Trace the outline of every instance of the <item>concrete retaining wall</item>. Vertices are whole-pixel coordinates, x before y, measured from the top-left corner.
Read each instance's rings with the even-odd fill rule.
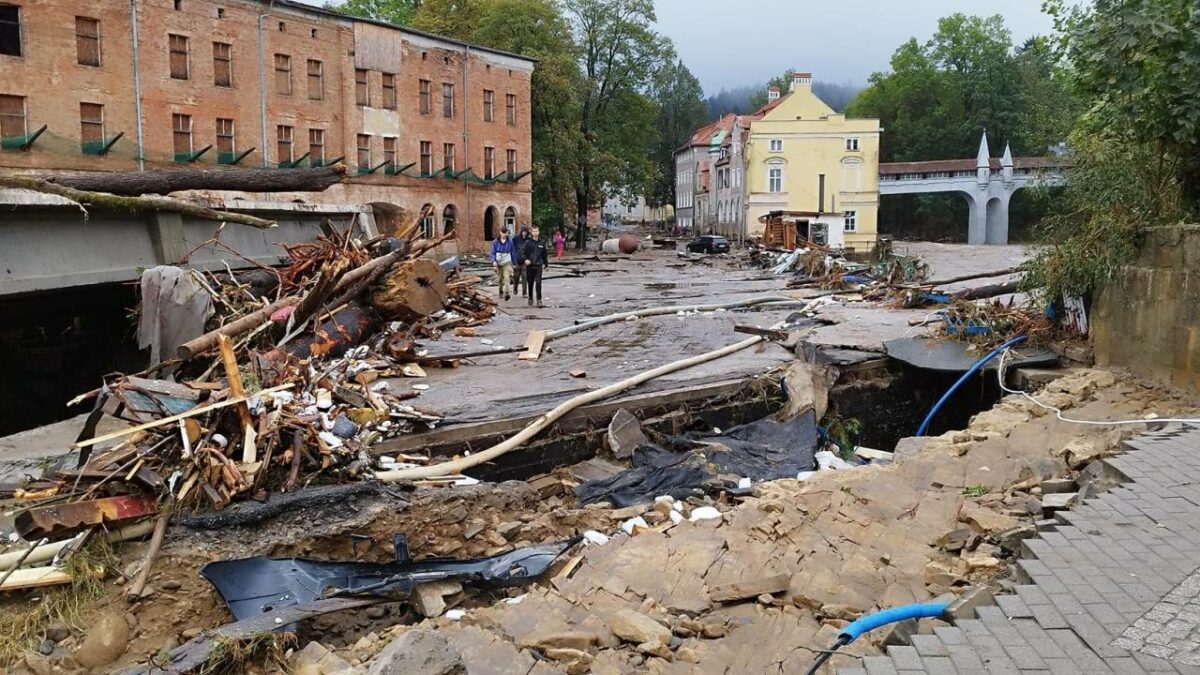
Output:
[[[1149,234],[1137,260],[1123,271],[1099,293],[1094,306],[1091,326],[1093,344],[1097,364],[1124,367],[1155,382],[1200,392],[1200,225],[1182,225],[1154,229]]]

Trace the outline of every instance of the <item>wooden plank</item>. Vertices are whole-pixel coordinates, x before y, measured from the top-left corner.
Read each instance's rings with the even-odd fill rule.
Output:
[[[237,398],[242,398],[243,402],[236,404],[235,409],[242,424],[244,443],[242,461],[246,463],[254,462],[256,458],[251,416],[247,404],[243,401],[246,397],[231,338],[227,335],[219,334],[218,341],[222,363],[226,374],[231,395]]]
[[[55,585],[67,584],[71,582],[71,576],[57,566],[44,567],[13,570],[0,588],[0,592]]]
[[[526,351],[517,356],[521,360],[538,360],[540,356],[546,337],[547,331],[535,329],[530,331],[525,342]]]

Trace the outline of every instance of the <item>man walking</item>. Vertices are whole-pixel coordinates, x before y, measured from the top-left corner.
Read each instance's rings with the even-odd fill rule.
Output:
[[[520,233],[513,237],[514,253],[514,272],[512,282],[513,286],[512,291],[515,294],[519,293],[525,285],[526,277],[522,261],[522,257],[524,249],[524,244],[530,239],[528,227],[523,225],[521,228]]]
[[[498,295],[508,301],[511,297],[509,290],[509,277],[512,272],[516,256],[516,250],[513,242],[509,237],[508,229],[502,229],[498,237],[493,241],[490,256],[493,263],[497,279]]]
[[[524,243],[520,253],[526,278],[526,296],[530,307],[534,304],[535,294],[538,307],[543,307],[542,296],[542,276],[543,270],[548,264],[547,244],[539,238],[539,229],[535,227],[531,231],[532,237]]]

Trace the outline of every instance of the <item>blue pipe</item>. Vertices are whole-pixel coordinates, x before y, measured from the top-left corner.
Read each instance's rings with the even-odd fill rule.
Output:
[[[924,436],[926,431],[934,416],[960,386],[966,382],[969,378],[991,360],[1010,347],[1024,341],[1027,336],[1016,336],[995,349],[975,363],[962,377],[951,386],[932,408],[916,432],[917,437]]]
[[[885,610],[865,616],[847,625],[839,635],[839,639],[845,639],[844,644],[848,644],[867,632],[888,624],[916,618],[935,618],[941,616],[949,605],[949,602],[932,602],[906,605]]]

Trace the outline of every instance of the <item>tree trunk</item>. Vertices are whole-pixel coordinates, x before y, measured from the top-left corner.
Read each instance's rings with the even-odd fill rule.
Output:
[[[277,227],[277,222],[244,214],[219,211],[187,201],[163,196],[153,195],[141,197],[122,196],[99,192],[85,191],[27,176],[0,176],[0,188],[25,189],[63,197],[76,203],[85,213],[88,206],[104,208],[138,214],[158,212],[172,212],[208,220],[241,224],[264,229]]]
[[[206,169],[171,169],[140,172],[125,172],[46,176],[39,177],[47,182],[82,190],[128,196],[148,194],[164,194],[185,190],[232,190],[250,192],[281,192],[286,191],[319,192],[342,180],[347,169],[341,164],[335,166],[304,169],[264,169],[242,168]]]
[[[438,263],[429,259],[422,258],[402,262],[386,278],[382,287],[373,294],[371,305],[388,320],[408,320],[431,315],[443,309],[450,294],[445,281],[446,275]]]

